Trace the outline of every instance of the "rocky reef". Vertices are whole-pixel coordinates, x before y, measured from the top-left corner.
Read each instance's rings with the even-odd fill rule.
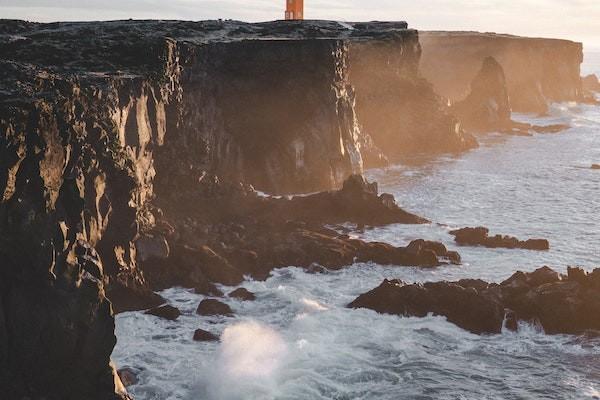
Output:
[[[515,237],[504,235],[489,236],[489,228],[481,227],[472,228],[468,227],[450,231],[451,235],[455,236],[456,243],[463,246],[482,246],[490,248],[502,248],[515,249],[517,248],[531,250],[548,250],[550,247],[549,242],[545,239],[534,239],[520,240]]]
[[[455,282],[432,282],[421,284],[409,284],[396,280],[386,280],[378,287],[354,300],[349,306],[353,308],[368,308],[381,313],[422,317],[431,314],[445,316],[449,321],[468,331],[478,334],[489,334],[500,333],[503,328],[517,330],[519,320],[540,326],[547,334],[581,334],[589,330],[600,330],[600,268],[589,273],[577,268],[569,268],[568,275],[561,275],[546,266],[530,273],[518,272],[500,284],[489,283],[481,280],[463,280]]]
[[[502,66],[505,74],[512,110],[518,112],[546,113],[549,102],[583,101],[583,94],[580,73],[580,65],[583,60],[583,51],[582,44],[565,40],[552,39],[530,38],[499,34],[471,32],[420,32],[420,40],[423,51],[421,69],[425,78],[432,82],[438,93],[454,102],[462,101],[470,93],[470,84],[479,71],[484,59],[491,56]]]

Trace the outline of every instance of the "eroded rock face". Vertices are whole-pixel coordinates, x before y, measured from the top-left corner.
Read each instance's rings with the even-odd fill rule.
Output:
[[[477,74],[484,59],[489,56],[493,56],[504,69],[512,109],[516,112],[546,113],[549,102],[581,101],[583,97],[580,74],[580,65],[583,60],[582,44],[565,40],[529,38],[498,34],[469,32],[422,32],[420,34],[420,40],[423,51],[421,70],[426,79],[432,82],[437,92],[453,102],[461,101],[469,94],[471,82]]]
[[[569,268],[568,275],[561,275],[546,266],[531,273],[518,272],[500,284],[487,283],[481,280],[463,280],[455,282],[433,282],[421,284],[407,284],[397,280],[385,281],[377,288],[360,296],[348,306],[354,308],[368,308],[382,313],[423,317],[430,313],[444,316],[451,322],[473,333],[500,333],[504,324],[507,329],[517,329],[517,321],[525,321],[539,325],[549,334],[581,334],[588,330],[600,330],[600,268],[589,273],[577,268]]]

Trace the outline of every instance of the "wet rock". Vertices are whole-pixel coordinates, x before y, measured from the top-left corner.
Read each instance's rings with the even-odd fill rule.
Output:
[[[244,288],[239,288],[227,294],[229,297],[236,298],[245,301],[254,301],[256,298],[255,294],[251,292]]]
[[[133,368],[125,367],[120,369],[117,372],[120,379],[122,383],[125,387],[128,387],[136,384],[140,381],[138,377],[139,371]]]
[[[496,235],[492,237],[488,236],[489,229],[482,227],[478,227],[474,228],[466,228],[450,231],[450,234],[455,236],[456,243],[463,246],[482,246],[492,248],[506,248],[513,249],[518,248],[532,250],[537,250],[541,251],[549,249],[549,242],[545,239],[529,239],[525,241],[522,241],[514,237],[508,236]]]
[[[299,196],[289,200],[282,200],[275,204],[281,214],[299,221],[329,224],[352,222],[365,225],[376,226],[394,223],[417,224],[428,223],[426,219],[407,212],[398,206],[392,195],[384,193],[380,195],[378,189],[377,183],[368,181],[361,175],[352,175],[345,180],[341,190],[325,192],[307,196]]]
[[[546,266],[530,273],[518,272],[500,284],[490,284],[482,281],[466,280],[455,282],[430,282],[422,284],[407,284],[398,280],[390,281],[386,280],[377,288],[360,296],[348,305],[352,308],[367,308],[383,313],[423,317],[430,313],[444,316],[451,322],[473,333],[499,333],[504,325],[508,329],[517,330],[519,321],[539,324],[548,334],[580,334],[590,330],[600,330],[600,268],[586,274],[582,269],[570,269],[568,276],[562,276]]]
[[[219,315],[228,316],[232,316],[233,312],[231,308],[226,304],[214,299],[206,299],[201,301],[196,311],[197,314],[205,316],[212,316]]]
[[[570,128],[570,126],[566,124],[553,124],[549,125],[545,125],[543,126],[537,125],[532,125],[531,129],[537,133],[557,133],[566,130]]]
[[[181,315],[180,311],[176,308],[172,306],[168,305],[163,306],[151,309],[145,312],[147,314],[152,315],[168,320],[173,321],[177,319]]]
[[[600,164],[592,164],[591,169],[596,170],[600,170]]]
[[[193,338],[194,341],[204,342],[208,342],[219,341],[219,337],[216,335],[210,332],[201,329],[197,329],[194,333]]]

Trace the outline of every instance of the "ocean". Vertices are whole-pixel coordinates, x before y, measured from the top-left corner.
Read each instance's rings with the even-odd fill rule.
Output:
[[[160,293],[183,313],[175,323],[138,312],[121,313],[116,318],[117,345],[112,356],[118,366],[138,369],[140,382],[129,389],[136,399],[232,400],[237,399],[465,399],[600,399],[600,338],[545,334],[536,327],[523,325],[519,331],[485,336],[473,335],[447,322],[443,317],[409,318],[377,314],[368,310],[351,310],[344,307],[358,295],[379,285],[384,278],[398,278],[410,282],[480,278],[499,283],[517,270],[530,271],[545,264],[563,272],[571,264],[590,270],[600,264],[600,172],[589,169],[592,163],[600,163],[600,107],[571,104],[555,104],[548,118],[516,114],[514,119],[541,124],[568,123],[572,127],[565,132],[521,137],[490,134],[480,137],[481,147],[460,156],[410,160],[405,164],[368,172],[368,178],[378,180],[382,191],[393,193],[401,206],[434,222],[423,226],[393,225],[366,231],[359,237],[403,245],[416,238],[437,239],[461,253],[464,265],[425,269],[358,264],[336,272],[310,274],[294,267],[279,269],[265,282],[246,281],[242,286],[257,294],[254,303],[225,299],[235,312],[235,317],[199,317],[194,311],[204,296],[177,287]],[[550,240],[550,252],[457,247],[448,232],[452,228],[479,225],[490,227],[491,233],[510,234],[520,238],[541,237]],[[200,328],[222,335],[221,343],[197,343],[192,340],[194,330]],[[600,73],[600,52],[588,52],[584,60],[583,73]]]

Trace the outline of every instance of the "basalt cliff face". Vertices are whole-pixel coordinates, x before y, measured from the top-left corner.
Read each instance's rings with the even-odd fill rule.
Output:
[[[347,177],[363,169],[364,159],[386,160],[377,145],[386,145],[386,139],[373,140],[362,127],[355,109],[356,94],[349,72],[349,58],[363,54],[387,63],[378,51],[418,49],[417,35],[402,23],[343,26],[334,22],[244,24],[232,21],[178,22],[141,21],[37,24],[20,21],[0,21],[0,389],[7,398],[88,399],[123,398],[127,396],[109,360],[115,341],[113,307],[120,311],[153,307],[163,300],[150,290],[190,281],[198,291],[213,292],[212,282],[237,282],[245,272],[263,278],[270,268],[288,265],[310,266],[315,262],[335,269],[352,262],[353,258],[409,261],[429,266],[438,265],[438,256],[458,260],[457,255],[431,243],[419,242],[405,249],[352,240],[322,225],[350,221],[362,224],[425,221],[399,209],[391,198],[357,177],[347,182],[343,190],[298,201],[260,197],[249,184],[270,192],[303,192],[340,187]],[[437,115],[437,100],[422,106],[427,115]],[[402,82],[416,79],[414,56],[410,56],[410,73]],[[306,207],[317,211],[307,216]],[[393,60],[403,63],[400,53]]]
[[[362,127],[373,139],[376,145],[381,148],[389,159],[394,160],[421,153],[432,154],[446,152],[460,152],[477,146],[475,139],[463,130],[460,122],[450,111],[441,97],[436,94],[432,85],[422,75],[419,68],[421,57],[421,46],[419,42],[419,34],[415,31],[402,31],[395,34],[399,37],[394,40],[384,40],[374,43],[357,41],[350,45],[349,68],[350,81],[356,90],[356,112]]]
[[[580,75],[580,65],[583,60],[582,44],[565,40],[529,38],[498,34],[471,32],[420,32],[420,40],[423,51],[421,70],[425,78],[432,82],[438,93],[454,102],[462,100],[469,94],[471,82],[480,70],[483,60],[487,57],[492,57],[503,67],[512,108],[516,112],[546,113],[549,102],[576,101],[584,100]]]

